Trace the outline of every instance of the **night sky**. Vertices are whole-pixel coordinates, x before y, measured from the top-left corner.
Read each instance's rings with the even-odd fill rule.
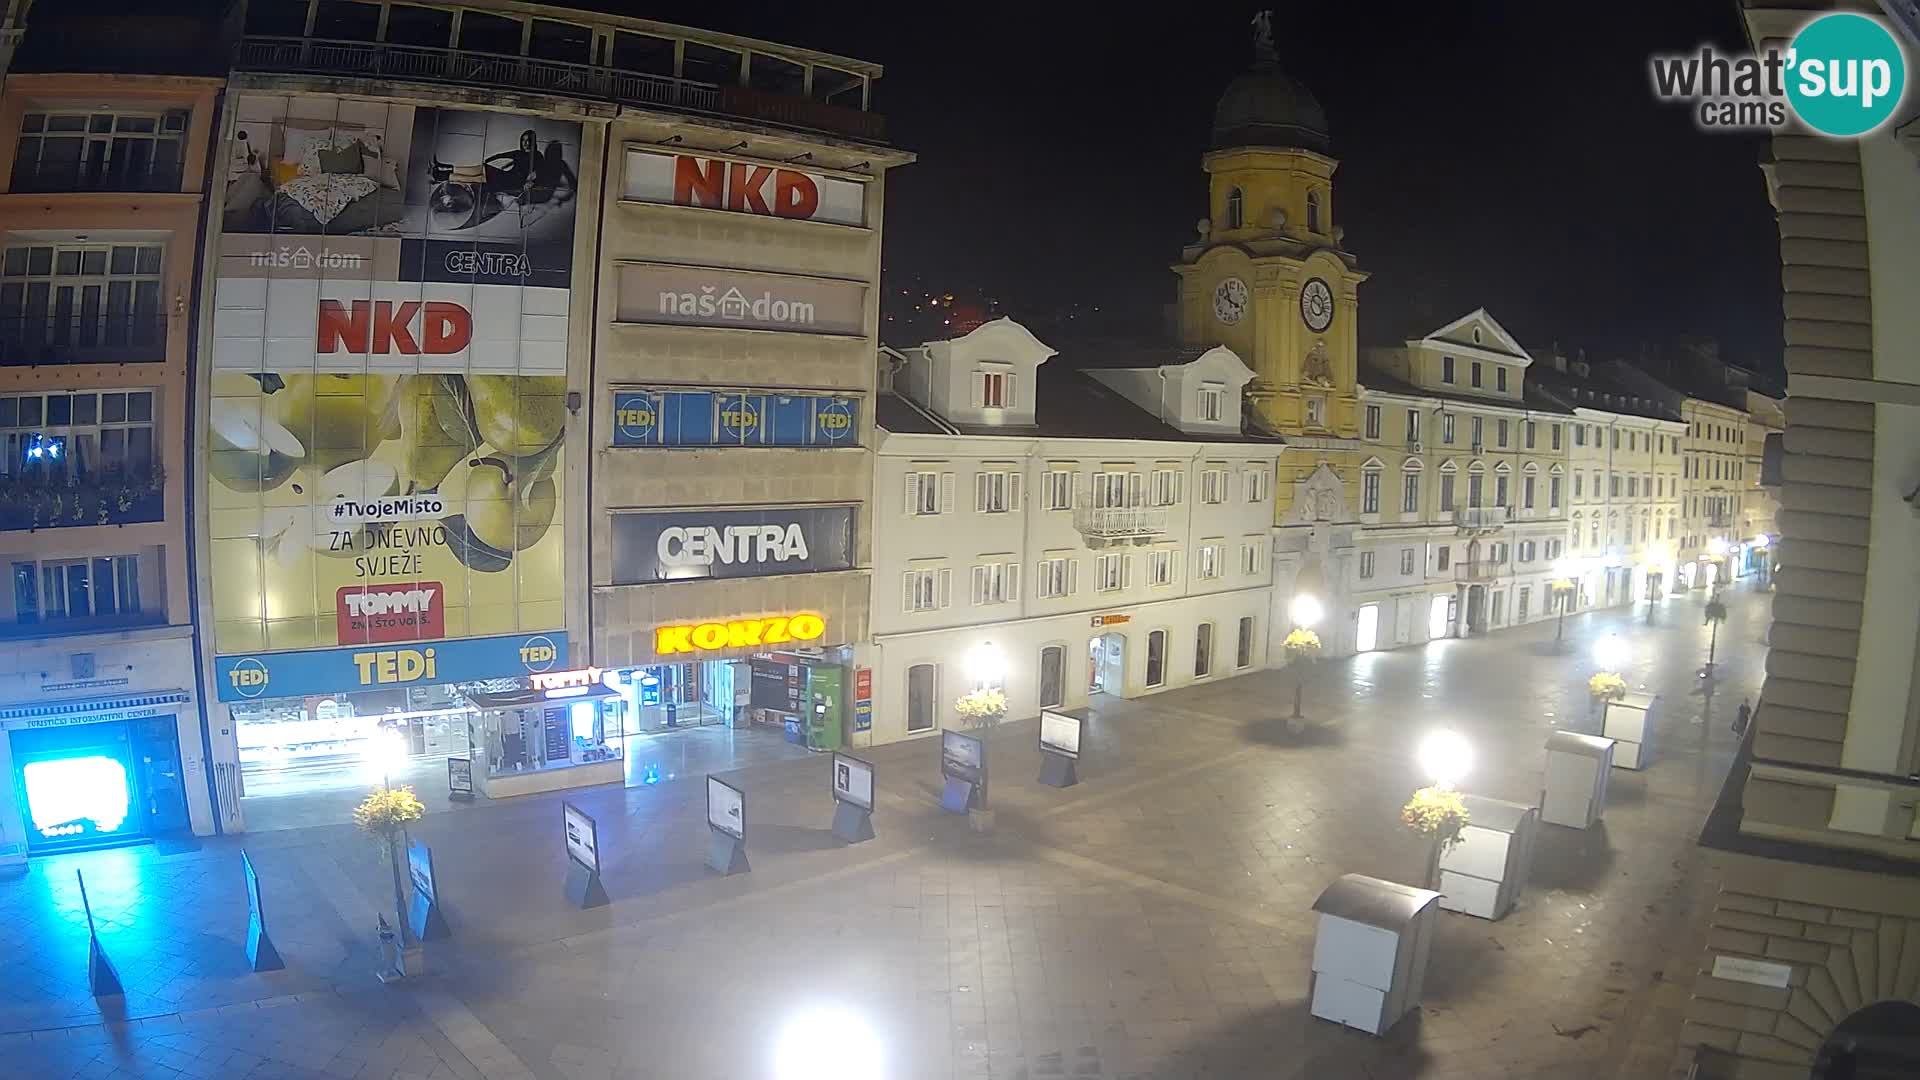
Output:
[[[1334,220],[1371,279],[1360,287],[1361,341],[1388,342],[1435,328],[1483,304],[1529,348],[1582,346],[1602,356],[1691,333],[1720,339],[1728,359],[1768,371],[1781,367],[1777,233],[1757,162],[1763,139],[1697,132],[1686,109],[1654,101],[1645,70],[1649,52],[1745,47],[1734,0],[1651,0],[1570,11],[1543,2],[1414,4],[1342,1],[1275,5],[1275,37],[1283,68],[1317,94],[1328,115],[1335,157]],[[794,5],[727,11],[716,5],[659,12],[662,18],[850,55],[886,65],[875,95],[893,143],[918,153],[918,162],[890,174],[885,229],[887,283],[991,295],[1013,316],[1049,322],[1073,306],[1102,329],[1158,328],[1174,292],[1170,265],[1206,210],[1201,158],[1218,94],[1250,61],[1250,4],[1178,4],[1148,9],[1186,15],[1132,20],[1121,4],[1067,11],[1060,4]]]

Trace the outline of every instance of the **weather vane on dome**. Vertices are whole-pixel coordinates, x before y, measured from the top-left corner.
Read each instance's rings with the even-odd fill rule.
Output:
[[[1254,34],[1254,48],[1257,58],[1273,58],[1276,54],[1272,30],[1272,10],[1268,9],[1256,12],[1251,21]]]

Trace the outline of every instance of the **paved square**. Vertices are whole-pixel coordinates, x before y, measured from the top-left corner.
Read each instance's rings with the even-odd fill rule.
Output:
[[[990,739],[997,831],[984,837],[938,809],[937,747],[929,740],[875,748],[878,839],[849,849],[831,837],[825,760],[763,761],[726,774],[749,794],[751,874],[719,879],[704,868],[704,793],[698,777],[567,795],[598,818],[609,907],[581,913],[563,902],[558,795],[433,813],[414,833],[431,842],[454,939],[428,946],[429,976],[389,989],[372,980],[368,927],[392,903],[390,878],[369,845],[340,824],[222,838],[174,855],[143,847],[35,860],[26,876],[0,882],[0,1077],[423,1078],[580,1080],[771,1077],[775,1041],[791,1021],[838,1008],[863,1017],[880,1039],[886,1078],[1640,1078],[1665,1076],[1699,950],[1689,916],[1713,888],[1693,840],[1736,748],[1727,722],[1760,682],[1768,596],[1731,592],[1710,719],[1696,672],[1707,651],[1699,594],[1664,601],[1652,626],[1626,610],[1574,616],[1558,649],[1553,624],[1318,665],[1307,684],[1308,713],[1329,723],[1304,739],[1283,731],[1294,675],[1275,671],[1095,709],[1086,724],[1079,787],[1041,787],[1032,721],[1005,726]],[[1657,758],[1646,772],[1614,771],[1604,825],[1586,833],[1543,825],[1532,880],[1518,910],[1498,923],[1442,912],[1421,1011],[1378,1040],[1307,1015],[1313,898],[1343,871],[1417,883],[1424,851],[1397,823],[1398,807],[1418,783],[1411,748],[1425,730],[1447,723],[1470,737],[1478,758],[1464,790],[1514,801],[1537,802],[1545,736],[1555,727],[1594,731],[1584,687],[1592,639],[1616,629],[1636,650],[1625,674],[1663,695]],[[286,971],[254,975],[243,961],[246,903],[236,852],[244,845],[257,864]],[[88,995],[75,869],[85,870],[102,935],[128,990],[104,1008]]]

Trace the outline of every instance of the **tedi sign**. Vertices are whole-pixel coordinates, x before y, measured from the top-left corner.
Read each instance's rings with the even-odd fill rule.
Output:
[[[853,508],[849,506],[808,506],[724,510],[615,513],[611,519],[614,584],[635,584],[703,577],[737,577],[844,570],[853,566]]]

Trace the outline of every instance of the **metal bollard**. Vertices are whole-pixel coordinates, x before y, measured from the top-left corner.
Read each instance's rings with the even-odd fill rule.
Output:
[[[396,931],[382,914],[378,918],[377,934],[380,944],[379,948],[381,968],[376,972],[376,976],[384,983],[395,981],[405,977],[400,947]]]

